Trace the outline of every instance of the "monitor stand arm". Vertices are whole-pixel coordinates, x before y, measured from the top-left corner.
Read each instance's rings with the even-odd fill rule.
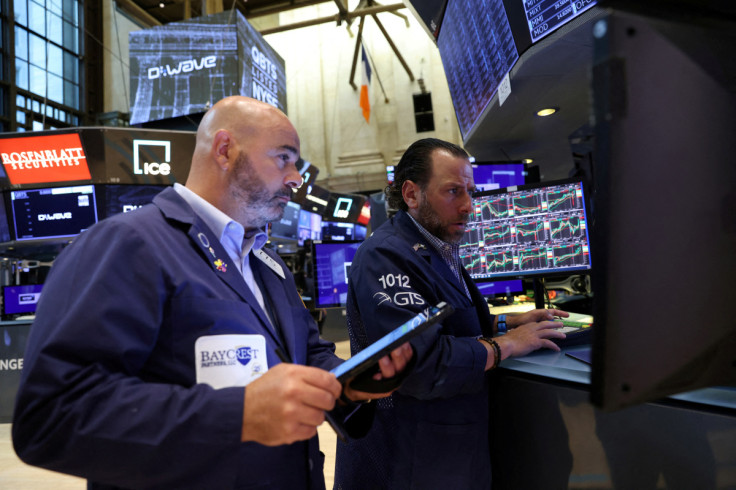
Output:
[[[545,288],[544,283],[542,278],[533,278],[533,288],[535,304],[536,309],[546,309],[546,304],[545,297],[546,299]]]

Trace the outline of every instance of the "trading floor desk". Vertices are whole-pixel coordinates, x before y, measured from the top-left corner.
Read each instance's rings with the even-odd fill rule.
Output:
[[[657,488],[682,489],[736,488],[736,388],[709,388],[673,396],[656,403],[644,404],[613,412],[602,412],[590,403],[590,366],[568,356],[564,352],[576,353],[590,348],[582,345],[565,349],[560,353],[544,350],[519,358],[505,360],[493,374],[491,402],[492,430],[491,436],[494,489],[590,489],[607,488],[644,490]]]

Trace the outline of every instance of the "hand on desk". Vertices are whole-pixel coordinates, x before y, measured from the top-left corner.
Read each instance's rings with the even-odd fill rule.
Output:
[[[494,338],[501,349],[501,360],[511,357],[518,357],[523,356],[541,348],[548,348],[555,351],[560,351],[560,347],[548,339],[555,338],[561,339],[565,338],[565,334],[555,329],[562,327],[562,322],[543,321],[523,324],[510,330],[506,334]]]

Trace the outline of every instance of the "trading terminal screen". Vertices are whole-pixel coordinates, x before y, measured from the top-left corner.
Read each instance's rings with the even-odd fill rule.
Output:
[[[16,240],[65,237],[76,236],[98,221],[93,184],[84,186],[62,187],[11,191],[11,207]]]
[[[574,181],[511,187],[503,190],[487,191],[475,194],[473,198],[473,209],[460,250],[460,259],[474,280],[565,274],[589,270],[591,265],[585,201],[582,182]]]

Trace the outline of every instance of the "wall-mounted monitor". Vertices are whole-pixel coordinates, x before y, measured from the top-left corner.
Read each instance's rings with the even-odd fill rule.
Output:
[[[582,183],[578,181],[559,181],[559,182],[511,187],[501,190],[481,192],[473,196],[473,211],[460,247],[460,257],[463,264],[474,279],[500,279],[504,278],[565,275],[589,271],[591,263],[586,204]]]
[[[289,201],[285,206],[282,218],[278,221],[271,223],[270,237],[274,238],[290,240],[296,241],[298,238],[298,228],[301,208],[299,205]]]
[[[15,240],[26,240],[73,237],[87,229],[98,221],[98,217],[95,196],[95,190],[93,185],[18,190],[10,191],[11,214]]]
[[[313,265],[314,269],[313,274],[315,285],[315,306],[319,308],[340,307],[345,306],[347,297],[349,270],[356,252],[361,242],[321,242],[317,241],[312,244]]]
[[[42,287],[41,283],[32,285],[24,285],[2,286],[3,297],[2,314],[6,316],[34,314],[41,295]]]

